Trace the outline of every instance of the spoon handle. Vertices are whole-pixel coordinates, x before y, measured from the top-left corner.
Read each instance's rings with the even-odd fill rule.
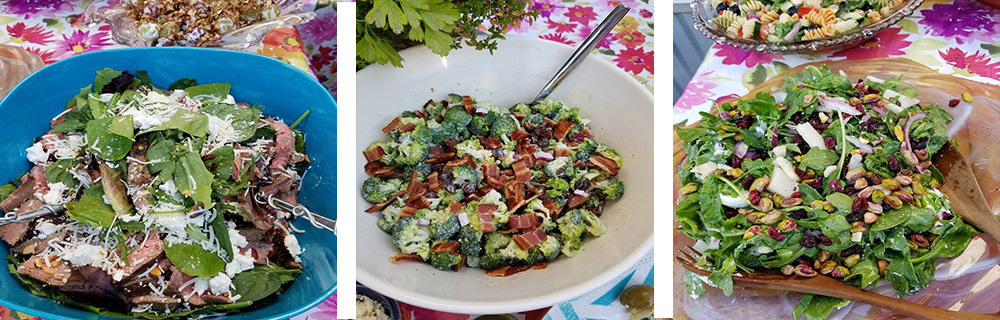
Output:
[[[579,63],[589,54],[626,15],[631,9],[622,4],[618,4],[615,8],[591,33],[582,43],[558,71],[549,81],[532,101],[532,105],[546,98]]]

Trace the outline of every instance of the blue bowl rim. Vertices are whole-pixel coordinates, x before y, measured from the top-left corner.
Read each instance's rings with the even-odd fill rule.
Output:
[[[10,96],[17,94],[28,80],[38,76],[41,71],[48,67],[63,64],[81,57],[104,54],[110,51],[158,51],[163,50],[209,52],[227,52],[244,56],[262,61],[277,62],[284,68],[291,69],[312,80],[312,84],[319,87],[336,109],[336,102],[330,94],[327,88],[317,81],[315,77],[294,66],[276,59],[258,54],[241,51],[194,47],[140,47],[138,48],[120,48],[87,52],[57,61],[34,72],[22,80],[0,100],[0,105],[4,104]],[[47,311],[25,307],[12,303],[0,294],[0,305],[22,313],[51,320],[76,320],[67,316],[51,313]],[[286,319],[291,318],[313,308],[331,297],[337,290],[339,282],[335,282],[331,288],[317,299],[299,308],[274,316],[269,319]]]

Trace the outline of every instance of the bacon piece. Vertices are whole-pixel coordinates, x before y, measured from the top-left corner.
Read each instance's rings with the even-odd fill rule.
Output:
[[[545,261],[541,262],[540,262],[534,265],[532,265],[532,269],[541,270],[541,269],[545,269],[547,266],[547,262],[543,262]]]
[[[456,213],[462,210],[464,206],[462,203],[456,202],[457,203],[452,203],[449,207],[449,211],[452,213]]]
[[[561,206],[555,201],[550,198],[544,197],[546,198],[542,198],[542,205],[549,210],[549,216],[553,219],[557,218],[561,211]]]
[[[568,208],[573,209],[578,208],[585,204],[587,200],[587,197],[579,196],[581,195],[574,194],[570,201],[568,203]]]
[[[441,152],[436,154],[430,154],[425,163],[432,164],[443,163],[449,161],[455,157],[455,152]]]
[[[557,148],[553,150],[553,156],[555,157],[568,156],[569,152],[569,150],[564,148]]]
[[[435,171],[433,172],[427,176],[427,187],[429,191],[433,191],[436,192],[441,186],[441,182],[439,178],[439,172]]]
[[[430,203],[429,203],[424,195],[420,193],[420,195],[408,197],[405,202],[408,206],[413,207],[417,209],[425,209],[430,207]]]
[[[518,229],[525,230],[537,227],[541,224],[541,219],[537,215],[531,214],[521,214],[517,215],[511,215],[509,219],[509,224],[512,229]]]
[[[408,186],[406,190],[406,195],[411,196],[422,195],[425,190],[421,190],[423,186],[419,179],[418,173],[415,170],[411,175]]]
[[[558,123],[553,131],[553,136],[558,142],[564,139],[569,131],[574,125],[574,123],[567,120],[563,120]]]
[[[481,145],[486,149],[494,149],[499,148],[503,145],[502,144],[499,140],[493,137],[489,137],[485,138],[480,138]]]
[[[475,110],[475,108],[473,100],[470,96],[467,95],[462,97],[462,102],[466,112],[469,114],[474,114]]]
[[[479,204],[477,209],[480,214],[487,213],[491,213],[496,211],[499,209],[498,205],[488,204]]]
[[[514,171],[516,178],[517,183],[525,183],[530,181],[531,177],[530,171],[528,167],[525,159],[521,159],[511,164]]]
[[[497,277],[505,277],[527,270],[532,268],[532,266],[524,265],[520,266],[503,266],[496,268],[492,269],[488,269],[486,272],[488,276]]]
[[[586,166],[586,164],[579,160],[578,160],[573,163],[574,168],[575,167],[580,168],[585,168]]]
[[[408,123],[399,128],[399,131],[404,133],[407,132],[413,131],[415,129],[416,125],[412,123]]]
[[[483,213],[481,208],[479,213],[481,227],[481,231],[485,233],[492,232],[497,230],[495,225],[493,221],[493,217],[491,213],[487,212],[488,213]]]
[[[498,166],[494,163],[486,163],[483,168],[485,180],[488,186],[497,189],[505,187],[500,179],[500,171]]]
[[[380,160],[385,154],[386,154],[381,146],[376,146],[376,147],[369,150],[363,151],[363,155],[364,155],[367,161],[371,162]]]
[[[513,212],[522,205],[524,204],[525,200],[525,185],[518,183],[513,183],[508,185],[504,188],[504,192],[505,198],[507,202],[508,208],[513,208],[508,212]]]
[[[389,260],[394,263],[402,261],[414,261],[419,262],[424,260],[419,256],[420,255],[409,253],[397,253],[396,255],[392,256]]]
[[[402,177],[402,174],[395,172],[397,167],[391,166],[383,166],[380,162],[374,161],[366,164],[364,168],[366,173],[371,176],[382,178],[395,178]]]
[[[382,132],[387,134],[391,132],[398,126],[401,124],[401,119],[400,117],[396,117],[388,124],[382,129]]]
[[[517,129],[512,133],[511,138],[514,141],[518,141],[529,136],[529,134],[525,131],[519,128],[520,129]]]
[[[419,210],[416,208],[408,206],[402,208],[399,217],[415,216],[415,213]]]
[[[444,167],[453,167],[463,165],[467,165],[467,159],[465,158],[459,158],[447,162]]]
[[[405,194],[405,191],[400,191],[385,202],[378,204],[376,204],[365,210],[366,213],[371,213],[378,212],[383,210],[397,200],[397,198]]]
[[[433,99],[429,99],[422,107],[425,109],[430,106],[435,104],[435,101]]]
[[[448,242],[444,242],[436,244],[432,248],[432,252],[446,252],[458,255],[459,253],[459,249],[460,243],[456,241],[449,241]]]
[[[619,168],[618,164],[613,160],[608,158],[601,155],[590,155],[589,162],[591,163],[613,176],[617,175]]]
[[[445,140],[444,142],[445,146],[447,146],[449,150],[455,151],[455,147],[458,143],[458,141],[452,140]]]
[[[426,116],[424,112],[420,110],[415,110],[414,113],[420,118],[424,119]]]
[[[521,234],[512,236],[512,239],[516,244],[524,250],[527,250],[534,246],[539,244],[543,242],[547,239],[547,234],[536,228]]]

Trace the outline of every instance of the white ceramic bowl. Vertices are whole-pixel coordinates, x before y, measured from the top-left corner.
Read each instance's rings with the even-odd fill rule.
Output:
[[[399,252],[388,235],[376,227],[379,215],[362,212],[370,205],[357,193],[357,278],[359,282],[391,298],[422,307],[441,311],[481,314],[518,312],[546,307],[575,298],[604,284],[627,270],[653,247],[653,100],[651,94],[630,76],[606,60],[590,56],[557,89],[551,97],[579,107],[583,117],[592,119],[591,126],[597,140],[609,144],[624,157],[624,165],[618,176],[626,185],[625,196],[606,205],[602,217],[610,232],[599,238],[589,238],[573,258],[562,257],[549,263],[545,270],[530,270],[505,278],[488,277],[482,269],[464,268],[459,272],[439,271],[428,264],[415,262],[391,263],[388,258]],[[405,67],[371,66],[358,72],[357,146],[364,148],[374,141],[386,139],[380,129],[403,111],[420,109],[428,99],[442,100],[449,93],[465,94],[501,106],[511,106],[517,102],[530,101],[575,48],[545,40],[510,36],[495,53],[465,49],[453,51],[446,57],[436,56],[423,46],[402,51]],[[367,176],[359,165],[356,180],[358,191]],[[359,149],[356,154],[359,164],[366,163]]]

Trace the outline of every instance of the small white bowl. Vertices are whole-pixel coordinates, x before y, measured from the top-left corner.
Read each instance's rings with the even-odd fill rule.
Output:
[[[460,272],[440,271],[425,263],[412,262],[390,263],[389,258],[399,252],[388,235],[375,225],[380,215],[363,213],[370,204],[357,194],[357,278],[359,282],[391,298],[421,307],[448,312],[484,314],[518,312],[546,307],[578,297],[608,282],[625,271],[651,250],[653,241],[653,99],[651,94],[630,76],[606,60],[591,56],[581,63],[550,97],[581,108],[581,115],[592,120],[591,127],[597,140],[609,144],[624,157],[624,165],[618,176],[626,185],[625,196],[607,204],[601,217],[610,230],[605,236],[587,239],[578,253],[571,258],[563,257],[549,263],[545,270],[530,270],[505,278],[488,277],[482,269],[464,268]],[[450,93],[467,95],[505,107],[531,100],[575,49],[569,46],[534,38],[511,37],[502,42],[493,55],[486,51],[462,49],[451,52],[447,57],[436,56],[423,46],[402,51],[405,68],[380,65],[367,67],[358,73],[357,146],[363,149],[373,142],[387,139],[380,129],[403,111],[420,109],[429,99],[442,100]],[[357,191],[367,176],[360,164],[357,169]],[[360,149],[356,154],[358,164],[366,163]]]

